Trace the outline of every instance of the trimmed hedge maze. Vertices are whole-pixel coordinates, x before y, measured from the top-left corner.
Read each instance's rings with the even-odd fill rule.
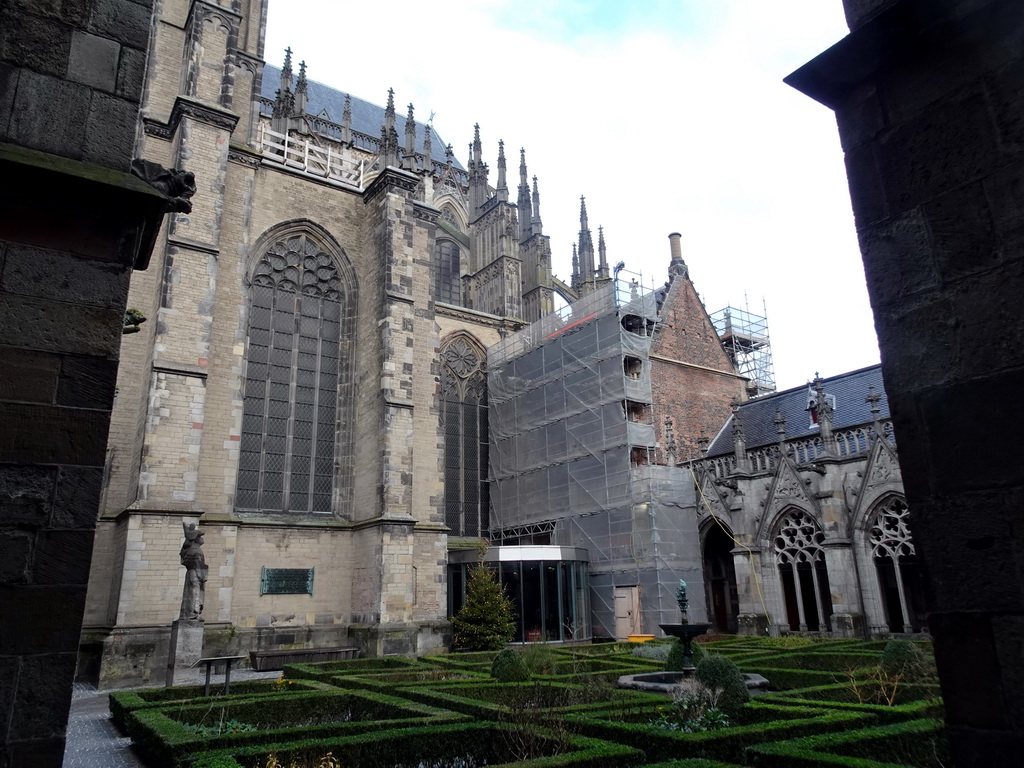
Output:
[[[656,671],[667,653],[664,640],[638,646],[621,643],[576,647],[532,649],[523,656],[533,675],[528,682],[500,683],[489,675],[495,653],[447,654],[416,659],[380,658],[287,666],[282,678],[234,684],[230,696],[203,697],[199,687],[117,692],[110,695],[111,716],[151,768],[378,768],[473,768],[479,766],[703,768],[833,766],[845,768],[936,768],[949,764],[938,687],[930,668],[930,648],[911,649],[916,666],[893,666],[884,642],[779,638],[720,637],[700,643],[705,653],[726,655],[744,671],[765,675],[773,690],[749,702],[717,730],[666,727],[666,710],[673,712],[669,696],[616,688],[619,675]]]

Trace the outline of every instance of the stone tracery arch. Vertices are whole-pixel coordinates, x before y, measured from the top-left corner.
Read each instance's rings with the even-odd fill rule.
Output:
[[[235,503],[238,511],[268,514],[322,513],[347,514],[350,495],[352,424],[353,327],[356,309],[356,286],[351,263],[332,237],[311,222],[300,221],[283,224],[264,235],[253,250],[249,265],[245,368],[242,384],[242,410]]]
[[[870,593],[866,607],[869,613],[869,627],[875,631],[902,632],[918,632],[924,628],[923,596],[915,549],[910,526],[910,510],[902,496],[890,494],[875,504],[865,516],[862,527],[863,547],[872,567],[865,572],[874,572],[875,579],[868,586]]]
[[[832,611],[824,547],[824,532],[815,517],[807,511],[790,505],[782,510],[772,528],[772,548],[789,626],[798,627],[800,631],[829,631]]]
[[[486,536],[489,524],[489,495],[486,481],[488,466],[488,442],[486,356],[483,346],[471,335],[465,332],[458,332],[444,339],[439,350],[441,389],[440,417],[444,448],[444,507],[445,523],[455,536]]]

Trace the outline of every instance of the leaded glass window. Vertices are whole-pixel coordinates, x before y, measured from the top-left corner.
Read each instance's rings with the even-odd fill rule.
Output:
[[[441,347],[441,425],[444,438],[444,496],[445,522],[455,536],[486,536],[489,522],[488,517],[489,500],[487,480],[488,445],[487,397],[484,351],[465,336],[458,336]]]
[[[344,308],[340,274],[334,259],[307,235],[295,235],[275,242],[257,262],[251,279],[246,369],[243,387],[243,413],[235,507],[244,511],[283,512],[331,512],[334,483],[335,452],[338,417],[339,372],[342,365],[340,346]]]
[[[438,240],[435,246],[435,279],[436,301],[456,305],[462,304],[460,251],[458,245],[450,240]]]

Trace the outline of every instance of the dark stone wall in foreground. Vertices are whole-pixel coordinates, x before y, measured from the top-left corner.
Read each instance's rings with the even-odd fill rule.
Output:
[[[127,173],[131,161],[151,17],[151,0],[6,0],[0,8],[0,532],[0,766],[60,766],[102,481],[105,450],[129,277],[147,258],[167,200]]]
[[[1024,5],[1018,0],[900,0],[896,2],[846,1],[852,34],[786,80],[835,110],[845,153],[852,200],[880,345],[884,378],[896,430],[915,541],[926,570],[931,624],[957,766],[1015,765],[1024,747],[1024,472],[1018,444],[1024,422],[1024,148]]]

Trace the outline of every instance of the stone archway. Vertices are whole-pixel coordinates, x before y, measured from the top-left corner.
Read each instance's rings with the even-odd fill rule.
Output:
[[[703,565],[708,615],[715,632],[734,634],[738,632],[738,622],[739,606],[737,582],[732,552],[735,543],[729,533],[719,525],[712,525],[707,530],[703,540]]]

